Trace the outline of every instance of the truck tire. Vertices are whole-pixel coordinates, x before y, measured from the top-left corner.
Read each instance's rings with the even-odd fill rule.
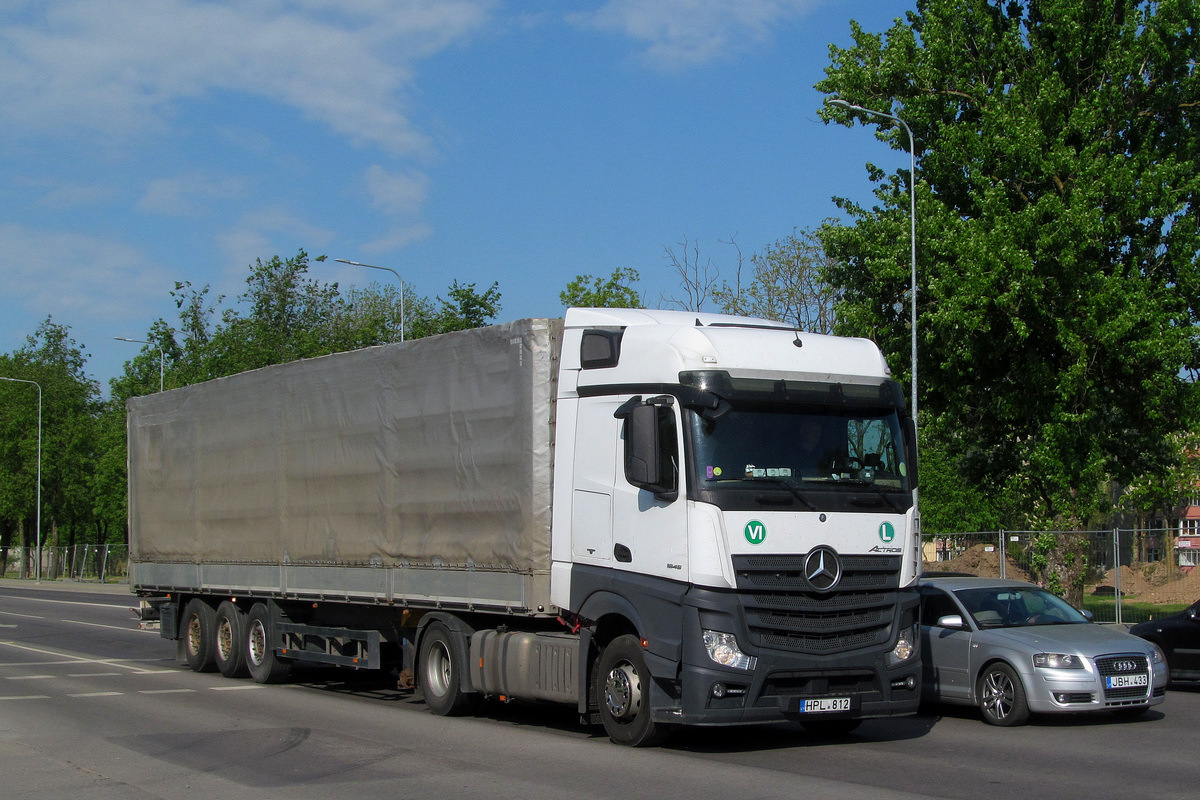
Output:
[[[454,636],[442,622],[432,622],[421,637],[418,660],[418,669],[422,691],[427,705],[432,712],[440,716],[459,716],[472,713],[479,703],[480,695],[462,691],[462,667],[467,663],[467,656],[460,637]]]
[[[189,666],[193,671],[202,673],[215,671],[216,667],[214,640],[215,636],[215,613],[213,608],[200,598],[192,598],[185,607],[182,628],[185,658]]]
[[[214,648],[217,667],[223,676],[230,678],[243,678],[249,675],[246,660],[247,643],[246,632],[246,615],[234,602],[224,601],[218,608],[216,614]]]
[[[271,684],[283,682],[290,674],[293,660],[278,657],[275,653],[271,635],[271,613],[264,603],[255,603],[247,615],[244,631],[245,651],[245,661],[251,677],[259,684]]]
[[[650,710],[650,675],[638,636],[622,635],[613,640],[600,654],[595,675],[595,695],[598,699],[600,718],[607,733],[614,743],[636,747],[653,746],[663,741],[669,733],[669,727],[652,721]]]

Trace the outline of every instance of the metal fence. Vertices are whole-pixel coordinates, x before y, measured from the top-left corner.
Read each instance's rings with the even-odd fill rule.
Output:
[[[109,545],[81,544],[72,546],[41,547],[40,572],[37,563],[37,549],[32,547],[10,547],[4,555],[1,576],[7,577],[31,578],[39,574],[43,580],[54,580],[63,579],[92,582],[107,582],[128,579],[128,554],[126,545]]]
[[[1189,604],[1200,598],[1200,569],[1194,578],[1188,574],[1194,570],[1176,564],[1169,530],[1116,529],[1080,532],[991,531],[938,535],[925,534],[922,539],[925,574],[948,572],[1023,580],[1044,584],[1047,577],[1039,571],[1035,542],[1041,536],[1087,536],[1090,541],[1085,574],[1085,607],[1094,614],[1097,621],[1121,623],[1138,622],[1153,615],[1155,606]]]

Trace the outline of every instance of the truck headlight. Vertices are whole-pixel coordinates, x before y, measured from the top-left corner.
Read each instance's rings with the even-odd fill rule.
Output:
[[[910,659],[917,653],[915,627],[907,627],[900,634],[896,644],[893,649],[888,655],[888,662],[889,666],[894,666]]]
[[[704,646],[711,660],[723,666],[746,670],[754,670],[758,659],[748,655],[741,651],[736,639],[733,634],[703,629],[702,633]]]
[[[1033,662],[1034,666],[1039,668],[1062,669],[1086,669],[1081,657],[1072,654],[1052,653],[1038,653],[1033,656]]]

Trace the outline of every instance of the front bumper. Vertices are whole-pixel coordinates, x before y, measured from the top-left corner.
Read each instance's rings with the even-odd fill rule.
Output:
[[[722,725],[821,718],[832,719],[886,717],[916,713],[920,699],[921,670],[919,652],[897,666],[886,663],[895,639],[885,648],[868,648],[833,654],[808,654],[749,647],[744,629],[737,626],[736,605],[732,604],[717,612],[709,600],[702,614],[698,607],[685,606],[681,663],[676,684],[652,706],[655,721],[697,725]],[[727,631],[735,632],[743,649],[758,660],[753,670],[725,668],[709,659],[701,638],[701,628],[714,626],[714,618],[725,618]],[[901,620],[905,609],[900,609],[895,617]],[[829,705],[835,710],[812,710]],[[819,704],[810,701],[839,701]]]
[[[1157,705],[1164,702],[1168,676],[1166,665],[1161,663],[1149,666],[1136,674],[1146,677],[1147,685],[1110,688],[1093,663],[1086,670],[1034,669],[1026,676],[1027,698],[1030,710],[1041,713],[1058,713],[1116,709]]]

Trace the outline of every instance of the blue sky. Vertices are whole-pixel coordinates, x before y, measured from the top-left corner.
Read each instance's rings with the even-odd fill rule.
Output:
[[[745,256],[836,213],[833,195],[871,202],[864,164],[906,168],[908,160],[873,139],[873,129],[826,126],[816,116],[822,97],[812,87],[828,64],[828,44],[849,45],[851,19],[878,33],[913,6],[911,0],[245,0],[190,2],[184,0],[9,0],[0,13],[0,351],[11,352],[48,316],[68,327],[89,356],[88,373],[104,386],[139,349],[112,337],[144,338],[154,319],[178,320],[169,292],[179,280],[235,298],[254,259],[293,255],[301,248],[332,261],[313,265],[312,276],[362,287],[389,275],[331,262],[340,257],[394,268],[424,296],[442,295],[453,280],[501,288],[504,320],[562,314],[558,294],[574,276],[635,268],[648,305],[682,294],[664,251],[686,241],[727,277],[736,265],[733,236]]]

